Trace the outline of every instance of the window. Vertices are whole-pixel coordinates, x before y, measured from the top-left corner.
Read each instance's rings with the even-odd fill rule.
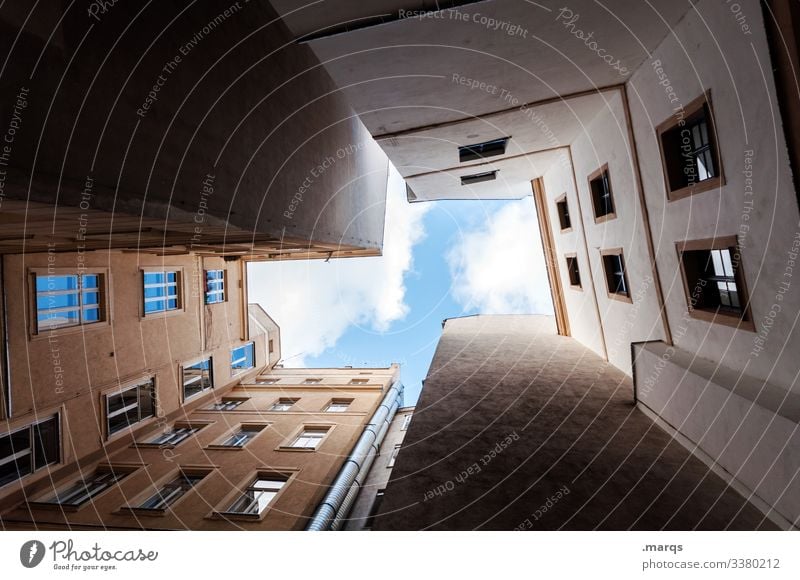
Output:
[[[556,200],[556,207],[560,225],[561,232],[565,233],[571,231],[572,228],[567,199],[566,200],[566,193]]]
[[[747,294],[741,269],[740,256],[735,236],[718,239],[678,243],[678,249],[690,313],[697,318],[739,326],[743,322],[749,322],[752,327]]]
[[[459,162],[464,162],[483,159],[487,157],[495,156],[504,154],[510,137],[505,137],[475,144],[462,146],[458,147],[459,158]]]
[[[285,411],[289,411],[299,400],[298,398],[280,398],[271,406],[270,411],[277,411],[281,412]]]
[[[213,404],[208,410],[223,411],[230,411],[234,410],[248,400],[247,398],[230,398],[226,397],[219,402]]]
[[[320,378],[308,378],[303,381],[303,384],[317,384],[321,383],[322,379]]]
[[[369,383],[369,379],[351,379],[348,384],[355,385],[364,385]]]
[[[213,368],[211,356],[197,363],[183,368],[183,391],[184,401],[204,392],[213,388]]]
[[[571,287],[577,289],[582,289],[580,274],[577,255],[572,254],[566,256],[567,270]]]
[[[107,435],[109,436],[126,429],[145,419],[155,415],[155,381],[152,377],[145,382],[128,387],[119,392],[105,396]]]
[[[352,403],[353,399],[333,399],[327,406],[325,409],[325,412],[330,413],[337,413],[346,412]]]
[[[294,440],[288,447],[294,448],[316,449],[322,440],[328,432],[328,428],[305,428]]]
[[[85,274],[69,274],[61,275],[35,274],[36,302],[36,333],[45,331],[74,326],[87,325],[100,322],[105,320],[104,275],[100,273],[89,273]]]
[[[180,286],[180,273],[177,271],[144,271],[143,276],[144,298],[144,313],[147,315],[181,309]]]
[[[231,350],[231,374],[237,374],[254,367],[255,367],[255,356],[254,343],[251,342]]]
[[[596,223],[616,217],[615,208],[607,164],[589,176],[589,184],[595,219]]]
[[[76,507],[81,505],[114,485],[126,477],[131,472],[115,470],[109,467],[107,468],[99,468],[88,478],[81,477],[78,481],[47,498],[41,501],[41,503],[55,504],[63,506],[71,506]]]
[[[607,286],[607,290],[610,297],[630,302],[630,291],[625,270],[624,261],[621,249],[601,251],[601,253]]]
[[[220,303],[225,301],[225,270],[205,270],[205,303],[208,304]]]
[[[672,116],[657,128],[658,139],[660,148],[668,199],[673,200],[714,188],[722,185],[722,173],[711,106],[707,94],[703,94],[684,108],[682,117]]]
[[[147,499],[135,509],[161,511],[165,510],[188,492],[204,478],[206,474],[190,474],[181,472],[178,476],[163,486],[153,495]]]
[[[382,489],[377,491],[375,499],[371,508],[367,519],[365,523],[365,529],[371,529],[374,523],[375,518],[381,506],[384,496],[385,490]]]
[[[60,462],[60,441],[59,416],[55,415],[41,421],[27,425],[0,437],[0,487],[29,475],[49,465]]]
[[[226,447],[236,447],[240,448],[244,446],[258,435],[265,427],[265,425],[242,425],[239,430],[228,437],[218,445]]]
[[[280,382],[280,379],[274,378],[268,378],[264,379],[257,379],[254,384],[261,385],[271,385],[276,384]]]
[[[274,341],[273,339],[269,339],[268,342],[268,351],[270,354],[274,353]]]
[[[145,442],[147,445],[170,446],[175,446],[187,439],[200,430],[203,426],[183,425],[175,425],[173,428],[160,434]]]
[[[400,444],[396,444],[387,463],[387,468],[391,468],[395,465],[396,459],[399,453],[401,446]]]
[[[462,186],[467,185],[475,184],[483,182],[496,180],[498,170],[489,171],[475,174],[462,176],[460,178]]]
[[[401,427],[402,432],[403,431],[407,430],[410,424],[412,416],[412,414],[406,414],[403,419],[403,423]]]
[[[229,514],[246,515],[260,515],[267,508],[287,482],[287,478],[282,476],[258,476],[236,499],[223,513]]]

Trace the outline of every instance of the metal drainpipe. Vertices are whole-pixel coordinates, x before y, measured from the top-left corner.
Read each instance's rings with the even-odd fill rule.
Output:
[[[399,406],[399,401],[404,389],[402,383],[396,382],[389,389],[356,443],[331,486],[306,527],[306,531],[326,531],[340,528],[375,457],[392,419]]]

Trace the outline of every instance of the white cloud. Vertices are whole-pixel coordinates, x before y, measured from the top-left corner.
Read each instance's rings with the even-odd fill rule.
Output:
[[[425,237],[421,219],[430,207],[426,204],[408,204],[405,198],[405,184],[395,169],[391,168],[387,193],[386,224],[382,257],[333,260],[327,263],[321,260],[256,263],[249,266],[249,300],[261,304],[281,327],[282,354],[288,366],[303,366],[304,358],[319,355],[326,349],[334,346],[350,325],[360,325],[377,332],[386,331],[393,322],[403,319],[410,309],[405,300],[404,275],[413,268],[412,248]]]
[[[525,313],[552,314],[553,310],[537,219],[532,198],[526,198],[518,201],[510,202],[488,218],[484,224],[462,234],[447,256],[452,278],[452,296],[466,310],[474,309],[483,314],[520,314]]]

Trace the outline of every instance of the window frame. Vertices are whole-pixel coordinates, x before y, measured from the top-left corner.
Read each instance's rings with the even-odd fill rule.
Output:
[[[36,267],[28,269],[26,293],[28,297],[29,309],[29,335],[32,340],[43,340],[51,336],[81,332],[109,327],[111,322],[111,315],[110,276],[108,268],[42,268]],[[82,316],[83,307],[82,296],[83,291],[80,285],[83,276],[95,275],[99,277],[97,290],[99,309],[99,321],[58,326],[53,328],[39,329],[38,318],[39,313],[38,304],[37,277],[60,276],[77,276],[79,283],[79,287],[75,292],[79,295],[80,305],[72,309],[80,311]]]
[[[179,374],[181,387],[181,401],[185,403],[210,392],[214,390],[215,386],[214,376],[213,355],[209,355],[197,359],[193,359],[190,363],[180,365],[180,370]],[[199,391],[187,397],[186,392],[186,369],[203,363],[207,361],[208,365],[207,373],[210,386]]]
[[[63,419],[63,408],[59,409],[51,413],[40,413],[46,417],[31,421],[27,419],[22,423],[18,423],[0,434],[0,439],[11,436],[17,433],[27,430],[29,439],[27,453],[31,457],[30,466],[30,472],[0,484],[0,489],[17,484],[55,465],[60,465],[64,463],[65,457],[64,441],[62,433]],[[36,463],[37,443],[35,439],[35,426],[52,420],[56,419],[56,431],[57,437],[56,448],[58,456],[57,460],[45,464],[37,468]],[[4,464],[15,460],[10,458],[19,456],[20,451],[1,459]]]
[[[611,181],[608,163],[606,163],[590,174],[587,179],[588,185],[588,191],[592,204],[594,223],[597,224],[602,223],[617,218],[617,206]],[[592,183],[606,174],[606,180],[608,187],[609,196],[611,207],[611,212],[598,216],[598,211],[597,202],[595,199],[594,191],[592,187]]]
[[[627,266],[625,261],[623,248],[613,248],[600,251],[601,259],[605,281],[605,287],[607,292],[607,296],[612,299],[628,303],[633,303],[632,292],[627,273]],[[609,281],[609,276],[606,259],[604,259],[609,256],[619,256],[622,269],[623,282],[627,290],[626,294],[612,291]]]
[[[560,233],[564,234],[572,232],[573,230],[571,215],[569,211],[569,204],[566,192],[565,192],[554,200],[559,225],[560,229]],[[567,219],[568,225],[564,225],[565,218]],[[565,211],[562,213],[562,204]]]
[[[282,495],[290,486],[295,478],[297,471],[284,469],[276,470],[264,467],[257,469],[239,482],[233,491],[226,495],[208,517],[210,519],[238,520],[243,521],[262,521],[274,508],[280,500]],[[234,505],[260,479],[275,481],[282,479],[282,485],[275,495],[268,503],[263,510],[256,514],[229,511]]]
[[[569,287],[574,290],[583,291],[582,282],[580,274],[580,268],[577,253],[568,253],[564,255],[566,264],[566,268],[567,278],[569,282]],[[577,278],[577,284],[574,283],[572,267],[573,263],[575,266]]]
[[[180,266],[162,265],[164,266],[143,266],[139,268],[140,276],[140,307],[141,311],[140,318],[144,320],[154,319],[183,314],[185,311],[185,298],[186,294],[184,286],[185,281],[184,268]],[[173,309],[168,309],[151,312],[147,312],[146,307],[147,298],[145,296],[145,274],[152,273],[162,273],[166,274],[175,272],[176,274],[177,307]]]
[[[257,367],[257,361],[255,343],[254,341],[249,341],[230,349],[230,376],[233,377],[243,374]],[[250,346],[252,350],[252,366],[238,369],[234,367],[234,351]],[[247,358],[246,355],[244,361]]]
[[[243,450],[257,438],[263,435],[272,423],[266,422],[258,422],[246,421],[236,425],[225,433],[214,442],[206,447],[206,449],[221,450]],[[246,439],[242,445],[238,445],[226,444],[225,442],[231,440],[239,433],[245,429],[249,429],[257,432],[253,436]]]
[[[676,242],[676,250],[683,284],[684,298],[690,317],[699,320],[711,323],[715,323],[739,329],[755,332],[756,328],[751,308],[751,300],[742,265],[742,250],[736,235]],[[720,310],[719,306],[715,311],[705,308],[697,308],[692,305],[690,282],[686,270],[683,253],[689,251],[709,251],[722,249],[734,249],[738,251],[739,261],[733,266],[734,272],[734,280],[737,287],[737,293],[742,306],[740,315]]]
[[[279,451],[302,452],[318,452],[322,446],[333,431],[336,425],[328,424],[314,423],[312,424],[304,424],[295,429],[291,435],[275,450]],[[326,431],[319,439],[315,447],[300,447],[295,445],[305,432],[310,431]]]
[[[204,294],[204,305],[209,306],[217,304],[222,304],[228,301],[228,295],[227,291],[228,287],[228,277],[226,268],[211,268],[203,270]],[[212,272],[219,272],[223,274],[221,280],[222,286],[221,290],[209,290],[209,280],[208,275]],[[219,294],[221,293],[222,299],[213,302],[209,302],[209,294]],[[216,279],[212,280],[217,283],[220,279]]]
[[[97,465],[88,472],[79,473],[77,477],[70,477],[68,481],[53,487],[41,493],[35,500],[27,502],[29,507],[54,509],[54,510],[75,512],[93,504],[98,499],[114,490],[119,488],[120,483],[143,467],[143,464],[121,464],[114,463]],[[84,474],[89,475],[92,480],[96,479],[102,471],[120,475],[112,483],[78,503],[62,503],[55,500],[60,492],[77,487],[80,481],[84,481],[84,487],[87,479]]]
[[[103,421],[103,431],[106,441],[109,441],[133,432],[144,425],[158,418],[158,389],[157,380],[155,374],[150,376],[142,377],[105,390],[101,392],[101,405]],[[129,424],[125,427],[112,432],[110,426],[109,398],[143,386],[148,383],[152,384],[152,404],[153,410],[152,415],[142,417],[141,414],[138,421]],[[130,408],[130,405],[114,413],[115,416]],[[137,394],[137,407],[141,407],[141,403]]]
[[[290,412],[290,410],[302,399],[298,397],[280,397],[274,401],[267,410],[267,412],[282,413]],[[288,406],[286,409],[276,409],[275,406]]]
[[[144,491],[136,496],[127,504],[122,507],[119,511],[133,513],[137,515],[153,516],[157,517],[169,515],[187,497],[206,481],[208,476],[215,470],[212,466],[202,468],[182,466],[162,478],[151,488]],[[181,475],[192,477],[199,477],[199,481],[192,485],[175,499],[163,507],[144,507],[143,504],[159,495],[162,490],[176,480]]]
[[[714,112],[711,99],[710,88],[683,107],[683,115],[682,119],[677,119],[674,113],[657,125],[655,130],[660,156],[665,189],[668,202],[676,201],[697,194],[724,186],[725,182],[724,170],[717,132]],[[670,183],[667,159],[663,139],[664,134],[686,125],[686,120],[697,114],[701,109],[706,111],[710,147],[717,167],[717,175],[711,178],[673,190]]]
[[[322,412],[328,413],[332,413],[336,414],[347,413],[352,405],[355,399],[353,398],[332,398],[326,405]],[[344,409],[337,411],[330,411],[331,407],[341,406],[344,405]]]
[[[214,422],[212,421],[202,421],[192,420],[190,421],[176,421],[169,427],[169,431],[162,431],[158,433],[152,433],[142,441],[136,441],[130,446],[138,448],[172,449],[177,447],[197,436],[200,431]],[[190,433],[182,438],[176,443],[164,442],[160,443],[153,441],[179,429],[192,429]]]
[[[218,401],[211,402],[210,406],[200,409],[204,412],[217,412],[221,413],[240,412],[239,408],[245,403],[250,400],[250,397],[224,396]],[[234,401],[240,401],[240,403],[231,409],[218,409],[212,408],[216,405],[218,405]]]

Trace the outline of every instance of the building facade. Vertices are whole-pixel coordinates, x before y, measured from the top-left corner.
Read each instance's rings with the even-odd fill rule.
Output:
[[[775,524],[696,457],[630,403],[631,378],[573,338],[558,335],[553,316],[481,316],[447,319],[412,421],[372,528],[378,531],[423,530],[654,530],[775,529]]]
[[[793,358],[800,340],[796,319],[800,298],[792,280],[800,247],[798,199],[800,101],[796,90],[798,10],[789,0],[673,3],[617,2],[611,10],[590,1],[577,0],[566,7],[554,2],[456,2],[444,10],[401,7],[387,11],[346,1],[347,11],[364,18],[363,26],[332,27],[337,14],[302,9],[286,16],[289,29],[313,49],[407,183],[409,200],[525,198],[532,195],[538,214],[559,334],[572,337],[633,380],[628,394],[642,412],[676,437],[781,527],[796,527],[800,515],[798,371]],[[278,12],[289,11],[285,3],[275,2]]]
[[[397,411],[381,444],[380,452],[375,459],[351,509],[345,529],[349,531],[366,531],[372,529],[393,469],[412,419],[415,407],[400,407]]]
[[[246,264],[242,260],[192,254],[164,257],[137,253],[97,251],[88,253],[52,253],[3,256],[3,284],[6,308],[8,371],[3,401],[4,428],[0,434],[0,517],[3,527],[166,529],[301,529],[390,385],[397,380],[397,369],[275,369],[281,355],[279,326],[258,306],[246,302]],[[242,506],[244,496],[259,500],[251,506]]]
[[[0,134],[4,144],[0,153],[1,253],[59,252],[133,248],[161,254],[212,253],[274,259],[326,258],[381,254],[388,162],[308,47],[290,42],[289,32],[267,2],[182,5],[174,1],[146,7],[121,2],[100,11],[90,1],[73,4],[56,0],[43,7],[11,1],[0,8],[0,47],[8,57],[0,83]]]

